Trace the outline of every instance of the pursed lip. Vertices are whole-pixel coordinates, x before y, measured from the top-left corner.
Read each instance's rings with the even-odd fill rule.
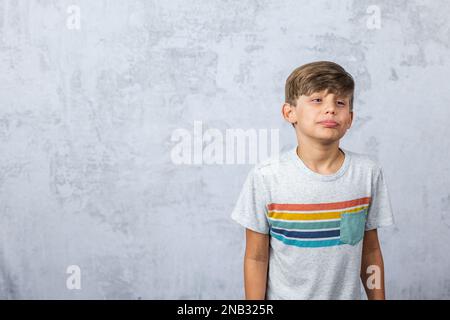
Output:
[[[320,121],[319,123],[325,126],[333,127],[338,125],[339,124],[335,121],[331,120],[323,120],[325,121]]]

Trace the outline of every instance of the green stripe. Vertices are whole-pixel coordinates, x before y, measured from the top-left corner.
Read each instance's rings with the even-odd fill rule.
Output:
[[[340,227],[340,220],[331,221],[315,222],[298,222],[282,221],[270,219],[270,222],[272,226],[286,229],[305,229],[310,230],[315,229],[338,228]]]

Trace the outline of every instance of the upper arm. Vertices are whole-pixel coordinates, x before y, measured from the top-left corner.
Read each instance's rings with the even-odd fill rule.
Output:
[[[253,231],[253,230],[246,228],[246,245],[245,258],[261,261],[268,261],[269,255],[269,234],[265,234]]]

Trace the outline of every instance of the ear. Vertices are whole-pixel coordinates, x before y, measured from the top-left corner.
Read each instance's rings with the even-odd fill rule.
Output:
[[[282,106],[282,107],[281,111],[284,119],[292,124],[294,124],[297,122],[296,117],[296,107],[288,103],[284,103]]]

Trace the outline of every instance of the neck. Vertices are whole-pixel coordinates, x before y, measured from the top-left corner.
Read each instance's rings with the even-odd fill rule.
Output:
[[[344,154],[339,149],[339,141],[336,141],[335,143],[327,145],[307,143],[300,143],[297,147],[297,154],[300,158],[310,169],[319,173],[328,174],[336,172],[341,166],[345,158]]]

